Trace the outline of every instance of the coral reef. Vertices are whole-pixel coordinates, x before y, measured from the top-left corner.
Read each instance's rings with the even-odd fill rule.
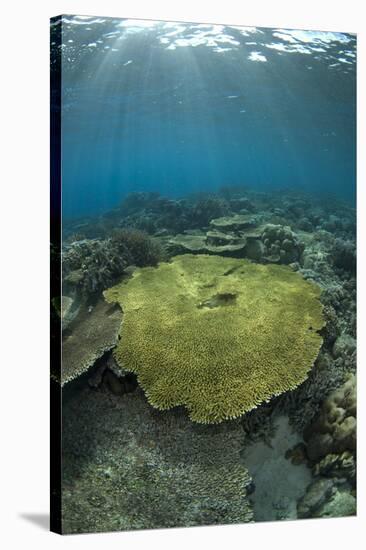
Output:
[[[61,381],[55,374],[54,377],[63,385],[77,378],[91,368],[97,360],[107,351],[111,349],[116,345],[122,318],[122,312],[117,304],[112,305],[107,303],[101,297],[98,302],[93,306],[82,306],[78,315],[70,324],[63,334],[62,349],[62,364]]]
[[[99,292],[114,282],[123,272],[130,262],[126,250],[126,254],[118,253],[111,244],[110,240],[106,241],[90,240],[78,241],[69,246],[63,254],[62,258],[63,280],[66,291],[77,289],[84,295],[91,295]]]
[[[349,373],[344,384],[331,393],[324,402],[320,413],[316,418],[304,431],[304,437],[306,444],[305,453],[312,468],[313,480],[309,485],[303,497],[298,501],[298,514],[299,518],[316,517],[339,517],[356,514],[355,490],[356,482],[356,461],[355,457],[356,445],[356,378],[353,374]]]
[[[124,252],[127,248],[127,254],[129,255],[130,263],[139,267],[148,266],[155,266],[159,261],[163,259],[161,248],[157,241],[152,239],[144,232],[137,230],[131,230],[122,229],[114,231],[112,235],[111,242],[119,253]]]
[[[307,453],[310,460],[315,462],[329,454],[339,454],[345,451],[350,451],[354,454],[356,447],[356,376],[349,372],[346,382],[339,388],[330,394],[328,398],[324,402],[321,413],[312,424],[305,429],[304,434],[304,438],[307,443]]]
[[[230,211],[228,203],[223,199],[213,195],[209,195],[198,199],[197,203],[190,204],[187,209],[188,211],[185,215],[189,228],[200,228],[207,227],[212,219],[229,214]]]
[[[273,397],[296,387],[305,380],[318,354],[322,339],[318,332],[324,325],[318,287],[284,266],[254,264],[249,261],[205,255],[184,255],[175,257],[170,263],[159,264],[158,268],[145,268],[137,270],[129,281],[104,292],[107,301],[120,303],[124,313],[121,339],[116,348],[115,356],[120,366],[135,373],[151,404],[160,409],[168,409],[178,405],[186,405],[192,420],[205,423],[212,423],[239,416]]]
[[[79,313],[81,305],[81,301],[73,292],[71,296],[65,295],[61,296],[61,306],[59,314],[61,319],[61,324],[62,332],[66,330],[69,326],[72,321],[76,318]]]
[[[332,356],[336,359],[347,356],[352,356],[356,351],[356,341],[350,334],[343,333],[336,339],[332,348]]]
[[[244,240],[232,235],[211,231],[204,234],[197,232],[188,232],[184,234],[179,234],[169,239],[166,245],[166,252],[171,255],[186,254],[210,254],[233,257],[243,257],[245,253],[245,248],[246,244]]]
[[[229,200],[229,204],[230,208],[233,212],[238,212],[241,214],[251,213],[255,211],[256,208],[252,201],[248,198],[244,197],[241,196],[236,198],[234,197]]]
[[[276,398],[274,398],[268,403],[263,403],[258,407],[248,412],[240,418],[244,431],[245,439],[251,442],[261,440],[270,446],[270,439],[274,436],[275,430],[274,420],[277,412],[276,402]]]
[[[345,451],[340,454],[328,454],[318,463],[313,468],[314,477],[319,476],[344,479],[348,480],[353,487],[356,481],[356,465],[355,456],[349,451]]]
[[[234,232],[256,226],[256,218],[251,215],[242,215],[236,214],[232,216],[227,216],[214,219],[211,219],[210,224],[211,227],[219,231],[229,232],[232,231]]]
[[[356,498],[348,491],[337,487],[331,479],[319,478],[314,481],[309,485],[305,494],[299,501],[297,509],[299,518],[343,517],[356,515]]]
[[[265,248],[264,253],[266,260],[272,263],[277,263],[288,264],[299,261],[302,253],[304,249],[304,245],[299,240],[296,235],[289,226],[284,226],[272,224],[267,224],[263,231],[262,238]]]
[[[340,360],[335,361],[327,350],[322,349],[319,354],[314,366],[305,382],[293,391],[286,394],[280,398],[280,406],[289,416],[291,424],[301,433],[310,424],[320,411],[324,400],[331,392],[343,384],[345,377],[350,370],[350,365]]]
[[[210,194],[200,194],[195,197],[191,197],[187,199],[175,200],[162,197],[154,193],[132,193],[125,198],[121,205],[119,210],[120,218],[119,222],[121,226],[137,228],[144,230],[153,235],[163,229],[176,233],[182,232],[186,229],[202,228],[208,226],[210,219],[225,215],[230,212],[228,203],[223,198]]]
[[[313,517],[330,518],[335,518],[352,516],[356,515],[356,497],[346,490],[342,490],[336,489],[333,494],[331,499],[323,504]]]
[[[324,316],[326,323],[322,333],[324,341],[324,347],[331,350],[334,343],[340,334],[341,329],[340,329],[338,317],[335,310],[332,306],[328,305],[329,306],[324,306],[323,311]]]
[[[333,482],[329,479],[325,479],[321,478],[316,480],[308,485],[305,495],[299,500],[297,508],[298,516],[300,518],[305,518],[316,517],[316,512],[334,495],[335,489]]]
[[[138,213],[133,217],[130,216],[126,219],[122,219],[121,224],[144,229],[150,233],[153,234],[162,229],[176,232],[185,228],[189,225],[186,218],[187,212],[187,206],[186,201],[173,200],[161,197],[158,197],[149,207]]]
[[[260,192],[235,184],[213,193],[201,193],[173,199],[154,193],[132,193],[108,213],[63,221],[63,296],[52,296],[52,314],[62,319],[64,347],[64,415],[65,459],[63,504],[64,532],[80,532],[251,521],[255,521],[309,517],[340,517],[356,513],[355,391],[356,349],[356,237],[355,209],[341,201],[291,190]],[[307,319],[313,330],[293,334],[295,300],[299,316],[309,289],[317,289],[311,303],[317,303],[316,323]],[[120,308],[94,318],[101,291],[122,281],[126,282],[105,292],[109,300],[118,302],[126,313],[122,326]],[[292,304],[284,290],[295,282],[304,285]],[[177,254],[191,255],[172,259],[172,263],[144,269]],[[294,341],[308,356],[294,359]],[[182,408],[161,412],[156,409],[178,406]],[[183,406],[193,419],[208,426],[190,422]],[[210,255],[201,265],[201,254]],[[247,324],[245,335],[238,326]],[[239,414],[241,419],[223,421]],[[77,378],[79,383],[66,383]]]
[[[205,233],[198,230],[188,230],[171,238],[164,244],[168,254],[173,255],[190,253],[191,254],[213,254],[232,257],[245,257],[257,261],[261,261],[264,249],[261,241],[263,226],[257,226],[258,222],[257,218],[250,215],[233,215],[210,220],[210,229]]]
[[[324,305],[332,307],[337,318],[338,330],[340,332],[346,333],[355,338],[356,334],[356,281],[353,277],[347,280],[338,279],[328,282],[326,279],[323,283],[320,276],[319,283],[323,288],[321,300]]]
[[[62,516],[64,533],[96,532],[131,529],[179,527],[216,524],[252,522],[253,514],[247,495],[251,485],[251,479],[240,458],[242,431],[240,424],[234,421],[217,426],[200,426],[192,423],[182,411],[159,412],[149,406],[140,390],[118,397],[99,390],[84,389],[66,399],[63,411],[63,477]]]
[[[198,254],[215,254],[236,257],[245,257],[261,263],[270,263],[293,264],[302,260],[302,256],[305,246],[294,232],[287,226],[261,223],[263,219],[261,215],[245,214],[230,215],[210,220],[210,229],[205,233],[200,230],[196,231],[188,230],[169,239],[166,244],[168,253],[173,254],[191,253]]]
[[[115,282],[124,272],[129,265],[143,266],[148,265],[155,265],[163,257],[159,244],[146,234],[138,230],[121,230],[113,231],[111,237],[104,241],[96,240],[84,240],[75,242],[68,246],[62,256],[63,282],[67,291],[78,289],[85,295],[92,295],[100,292]]]
[[[332,255],[333,265],[337,268],[344,270],[351,273],[351,274],[355,274],[356,270],[356,249],[355,242],[350,240],[336,239],[332,251]]]

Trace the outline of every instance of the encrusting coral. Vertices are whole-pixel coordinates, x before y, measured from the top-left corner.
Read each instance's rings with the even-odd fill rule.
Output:
[[[105,291],[107,301],[120,303],[124,313],[121,337],[115,351],[115,358],[120,366],[135,373],[151,405],[162,410],[185,404],[192,420],[202,423],[216,423],[237,417],[278,395],[295,388],[305,380],[318,354],[323,339],[318,332],[324,325],[318,287],[287,267],[275,265],[258,265],[249,261],[215,256],[189,254],[174,257],[170,263],[162,263],[156,268],[137,269],[130,280]]]

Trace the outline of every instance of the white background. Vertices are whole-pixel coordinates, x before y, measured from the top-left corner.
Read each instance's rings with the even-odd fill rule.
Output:
[[[22,2],[9,0],[2,5],[0,25],[1,51],[1,148],[0,253],[1,375],[0,389],[1,423],[0,456],[0,543],[3,548],[89,548],[183,548],[199,545],[215,548],[273,548],[297,550],[326,547],[344,550],[360,548],[366,534],[365,477],[366,469],[364,427],[365,374],[364,313],[361,309],[365,295],[364,251],[365,247],[365,123],[366,119],[365,60],[366,19],[362,13],[362,1],[315,0],[263,1],[225,0],[220,3],[189,0],[178,2],[173,0],[77,1]],[[357,32],[358,36],[359,126],[358,156],[359,256],[359,427],[359,467],[358,518],[335,520],[309,520],[237,526],[181,529],[62,537],[48,532],[47,524],[48,504],[49,411],[48,276],[49,158],[49,55],[48,51],[49,17],[60,13],[149,18],[174,20]]]

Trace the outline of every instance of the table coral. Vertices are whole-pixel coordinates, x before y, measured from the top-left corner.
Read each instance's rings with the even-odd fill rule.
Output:
[[[305,380],[318,354],[322,339],[318,332],[324,325],[318,287],[287,267],[275,265],[258,265],[249,261],[215,256],[187,254],[173,258],[170,263],[162,263],[156,268],[143,268],[136,271],[130,280],[105,291],[107,301],[120,303],[124,312],[121,338],[115,351],[116,360],[120,366],[135,373],[151,405],[162,410],[185,404],[192,420],[202,423],[216,423],[237,417],[278,395],[295,388]]]
[[[122,317],[122,312],[118,306],[112,307],[101,298],[92,308],[82,307],[80,313],[72,322],[63,335],[62,346],[62,367],[60,373],[52,373],[53,378],[63,385],[77,378],[87,371],[95,364],[96,360],[103,356],[105,352],[113,348],[117,342],[118,332]]]
[[[210,220],[210,226],[214,229],[222,231],[235,231],[245,229],[256,225],[256,221],[254,216],[250,215],[244,215],[236,214],[232,216],[226,216]]]

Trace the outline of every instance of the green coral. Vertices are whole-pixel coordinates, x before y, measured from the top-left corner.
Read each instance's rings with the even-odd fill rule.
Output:
[[[151,405],[162,410],[185,404],[192,420],[202,423],[215,423],[237,417],[275,396],[295,388],[305,380],[317,356],[322,340],[319,331],[324,325],[318,287],[285,266],[253,264],[249,261],[217,256],[187,254],[174,257],[170,263],[162,263],[156,268],[143,268],[136,271],[130,280],[105,291],[107,301],[120,303],[124,312],[121,338],[115,351],[116,360],[120,366],[135,373]]]

